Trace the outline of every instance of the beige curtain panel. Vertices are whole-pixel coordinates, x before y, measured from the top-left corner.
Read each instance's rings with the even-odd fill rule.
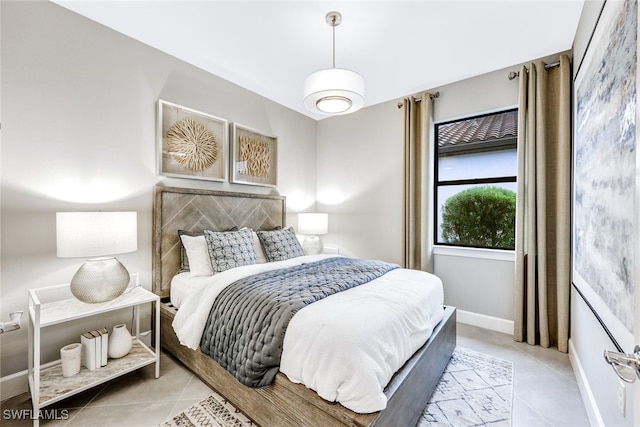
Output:
[[[403,203],[404,207],[403,212],[403,245],[404,249],[403,260],[403,267],[433,272],[433,212],[434,188],[433,163],[434,159],[433,114],[433,107],[432,94],[424,93],[421,98],[408,97],[403,100],[404,126],[404,167],[403,188],[404,192]]]
[[[516,244],[514,324],[514,340],[544,347],[555,347],[562,352],[568,352],[570,279],[570,204],[571,130],[571,78],[569,57],[562,55],[559,66],[547,67],[540,61],[522,67],[520,75],[518,138],[518,185],[516,223]]]

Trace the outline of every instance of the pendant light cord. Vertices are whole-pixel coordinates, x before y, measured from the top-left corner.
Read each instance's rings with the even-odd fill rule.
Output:
[[[336,18],[335,14],[332,18],[332,22],[333,42],[333,49],[332,64],[332,68],[335,68],[335,50],[336,52],[335,45],[335,36],[336,22]]]

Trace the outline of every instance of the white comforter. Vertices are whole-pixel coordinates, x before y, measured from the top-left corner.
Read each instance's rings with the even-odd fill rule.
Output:
[[[355,412],[368,413],[385,409],[387,401],[383,391],[393,375],[425,342],[443,315],[443,289],[440,279],[426,272],[403,269],[396,269],[373,281],[330,296],[301,309],[292,319],[286,331],[280,369],[293,382],[301,383],[314,390],[324,399],[338,402]],[[173,326],[182,344],[194,349],[198,347],[213,301],[225,287],[242,277],[264,271],[316,261],[333,255],[317,255],[300,257],[284,261],[240,267],[217,274],[199,282],[192,293],[184,299],[174,319]]]

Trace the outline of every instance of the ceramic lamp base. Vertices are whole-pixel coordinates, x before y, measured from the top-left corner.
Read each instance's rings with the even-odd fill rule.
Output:
[[[318,236],[310,235],[306,236],[303,242],[302,247],[306,255],[313,255],[322,253],[323,249],[323,245],[321,240]]]
[[[114,299],[121,295],[127,288],[129,284],[130,278],[128,271],[115,257],[109,257],[105,258],[97,258],[87,260],[74,275],[71,281],[70,286],[72,294],[79,300],[88,303],[97,303],[109,301]]]

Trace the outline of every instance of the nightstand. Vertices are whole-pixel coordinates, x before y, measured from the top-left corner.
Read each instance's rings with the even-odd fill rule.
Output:
[[[33,407],[34,426],[38,426],[40,409],[78,393],[148,365],[155,363],[155,378],[160,376],[160,300],[159,296],[139,286],[137,274],[135,278],[136,286],[129,288],[119,297],[111,301],[94,304],[84,303],[73,297],[68,284],[33,289],[29,289],[28,378]],[[125,308],[133,306],[135,322],[131,333],[133,337],[133,345],[129,354],[119,359],[109,359],[106,366],[90,371],[83,366],[79,374],[66,378],[62,376],[62,369],[59,361],[49,364],[45,367],[41,365],[40,340],[47,327]],[[139,307],[150,303],[154,305],[155,319],[154,323],[155,351],[140,341],[140,330]]]
[[[323,249],[322,253],[325,254],[331,254],[336,255],[340,254],[340,250],[339,247],[329,246],[324,246]]]

